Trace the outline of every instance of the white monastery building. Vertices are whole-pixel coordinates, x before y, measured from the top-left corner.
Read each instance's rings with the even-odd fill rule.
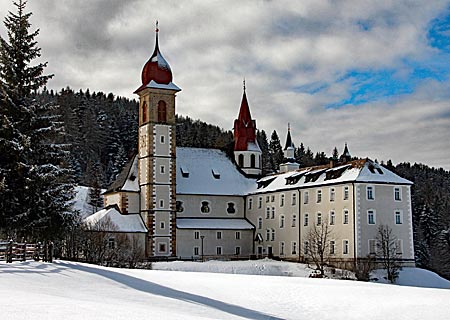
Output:
[[[244,91],[238,117],[234,122],[234,159],[230,159],[222,150],[175,147],[175,117],[176,95],[182,90],[173,82],[171,68],[159,50],[157,28],[155,49],[142,71],[142,84],[135,92],[139,97],[139,140],[138,153],[105,193],[105,208],[86,219],[92,223],[108,217],[116,226],[115,230],[138,238],[146,257],[153,259],[173,257],[181,259],[271,257],[296,261],[306,261],[310,245],[308,238],[309,230],[317,225],[328,224],[330,232],[328,247],[331,262],[350,264],[375,254],[377,232],[380,225],[389,225],[397,239],[397,251],[404,265],[414,265],[411,199],[411,182],[400,177],[369,159],[352,160],[346,144],[342,157],[328,165],[304,168],[296,162],[289,128],[285,148],[285,160],[278,173],[262,177],[261,151],[256,139],[256,121],[252,119],[244,85]]]

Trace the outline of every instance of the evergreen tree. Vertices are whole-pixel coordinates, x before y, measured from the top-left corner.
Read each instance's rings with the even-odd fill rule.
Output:
[[[337,148],[336,146],[333,150],[332,155],[333,160],[337,161],[339,158],[339,153]]]
[[[261,157],[262,165],[262,175],[264,176],[272,172],[270,165],[269,152],[269,147],[266,132],[263,130],[258,130],[257,133],[257,141],[262,153]]]
[[[33,93],[43,86],[52,75],[43,75],[46,63],[31,65],[32,61],[40,56],[40,50],[35,39],[40,30],[29,33],[30,24],[29,19],[32,13],[25,13],[25,1],[20,0],[15,4],[18,14],[11,13],[5,18],[8,40],[0,39],[0,84],[3,97],[2,113],[4,117],[2,125],[2,148],[11,148],[7,141],[17,143],[12,149],[14,157],[9,165],[2,158],[1,168],[9,168],[2,173],[7,190],[6,199],[0,199],[10,201],[3,206],[9,206],[9,213],[5,214],[10,229],[14,229],[19,236],[49,238],[61,235],[63,229],[69,225],[73,216],[68,214],[73,187],[70,182],[70,172],[65,165],[66,146],[62,140],[63,130],[58,107],[50,104]],[[14,149],[20,150],[14,154]]]
[[[273,171],[278,171],[279,167],[282,162],[284,158],[283,150],[280,141],[279,137],[276,131],[277,130],[274,130],[271,136],[271,138],[269,144],[269,152],[270,166]]]

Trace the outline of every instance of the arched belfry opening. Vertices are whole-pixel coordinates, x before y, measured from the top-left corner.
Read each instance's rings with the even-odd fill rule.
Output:
[[[145,100],[142,104],[142,123],[146,123],[148,121],[147,114],[147,104]]]
[[[167,107],[165,102],[161,100],[158,103],[158,122],[162,122],[163,123],[167,122]]]

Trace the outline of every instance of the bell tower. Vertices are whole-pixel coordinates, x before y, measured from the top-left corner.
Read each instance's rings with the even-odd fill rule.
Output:
[[[257,177],[261,175],[262,171],[262,162],[261,157],[262,153],[256,138],[256,121],[251,118],[250,110],[246,94],[245,79],[243,82],[243,95],[238,117],[234,122],[234,152],[235,160],[237,164],[247,176],[253,176]]]
[[[156,41],[153,53],[144,66],[142,72],[142,84],[135,92],[139,97],[139,123],[138,168],[140,192],[140,213],[149,231],[146,243],[146,256],[176,256],[176,156],[175,131],[176,127],[175,116],[175,101],[176,93],[182,90],[172,82],[172,73],[169,65],[160,52],[158,41],[159,28],[156,21]]]

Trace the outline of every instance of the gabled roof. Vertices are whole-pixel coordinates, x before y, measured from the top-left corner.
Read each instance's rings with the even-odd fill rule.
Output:
[[[125,166],[119,175],[113,183],[109,187],[104,194],[123,191],[130,192],[139,192],[138,173],[137,158],[136,154]]]
[[[84,223],[93,231],[127,232],[132,233],[145,233],[148,231],[144,223],[140,214],[131,214],[123,215],[120,211],[116,204],[105,208],[91,215],[84,219]]]
[[[328,165],[303,168],[293,171],[264,177],[257,181],[257,190],[250,193],[255,193],[270,192],[279,190],[303,188],[342,183],[355,182],[378,183],[405,185],[411,185],[412,182],[399,176],[369,159],[357,160],[348,162],[340,166],[330,168]]]
[[[177,153],[176,171],[177,185],[176,190],[177,194],[192,194],[215,195],[245,195],[256,186],[256,180],[247,178],[242,174],[224,152],[216,149],[189,148],[179,147],[175,149]]]

